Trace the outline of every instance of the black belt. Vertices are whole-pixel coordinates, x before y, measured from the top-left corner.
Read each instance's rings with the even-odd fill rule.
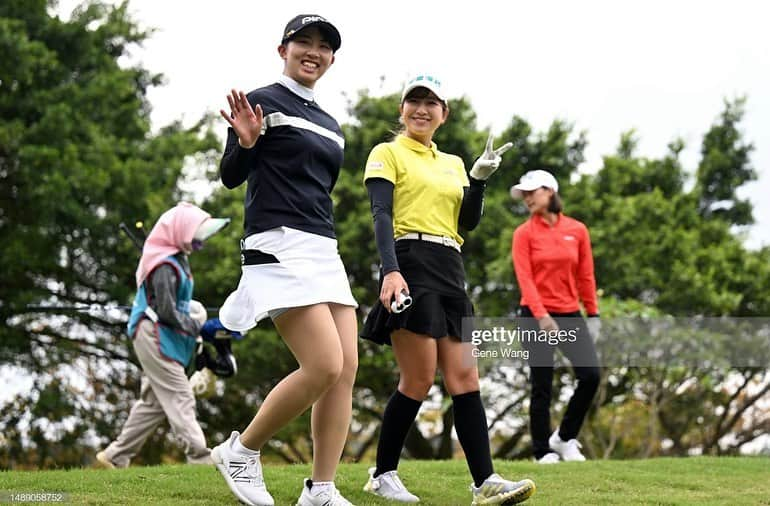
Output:
[[[256,265],[280,263],[280,261],[273,255],[259,250],[251,249],[241,251],[241,265]]]

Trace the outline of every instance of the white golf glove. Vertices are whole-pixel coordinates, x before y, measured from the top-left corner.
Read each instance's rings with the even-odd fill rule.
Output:
[[[595,316],[586,318],[587,328],[590,334],[594,341],[600,340],[601,334],[602,323],[599,316]]]
[[[509,142],[496,149],[493,149],[493,134],[490,132],[484,152],[474,163],[469,175],[478,180],[487,180],[491,174],[497,170],[501,161],[501,155],[513,147],[513,143]]]

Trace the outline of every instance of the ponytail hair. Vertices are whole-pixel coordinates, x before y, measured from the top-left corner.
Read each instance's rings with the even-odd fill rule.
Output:
[[[547,211],[556,214],[560,214],[563,210],[563,204],[560,196],[558,192],[554,191],[550,199]]]

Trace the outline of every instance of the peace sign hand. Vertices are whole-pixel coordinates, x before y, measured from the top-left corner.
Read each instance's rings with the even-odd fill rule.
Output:
[[[486,180],[493,173],[497,170],[501,161],[501,155],[513,147],[511,142],[506,143],[502,146],[496,149],[493,148],[493,136],[490,131],[488,138],[483,154],[476,160],[470,172],[470,176],[478,180]]]
[[[227,97],[230,108],[230,114],[226,113],[224,109],[220,109],[220,114],[230,125],[238,136],[240,145],[244,148],[248,149],[254,146],[261,133],[263,124],[263,113],[260,105],[258,104],[252,109],[245,94],[242,91],[238,92],[234,88]]]

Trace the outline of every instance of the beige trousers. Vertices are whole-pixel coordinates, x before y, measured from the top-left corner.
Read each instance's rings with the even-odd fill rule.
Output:
[[[104,452],[107,458],[117,467],[127,467],[132,459],[139,451],[144,443],[162,421],[167,418],[173,433],[183,446],[188,463],[211,463],[203,432],[196,418],[196,410],[195,399],[182,365],[166,358],[160,354],[158,337],[153,323],[143,319],[137,330],[133,345],[142,368],[140,399],[133,406],[118,438],[107,447]]]

